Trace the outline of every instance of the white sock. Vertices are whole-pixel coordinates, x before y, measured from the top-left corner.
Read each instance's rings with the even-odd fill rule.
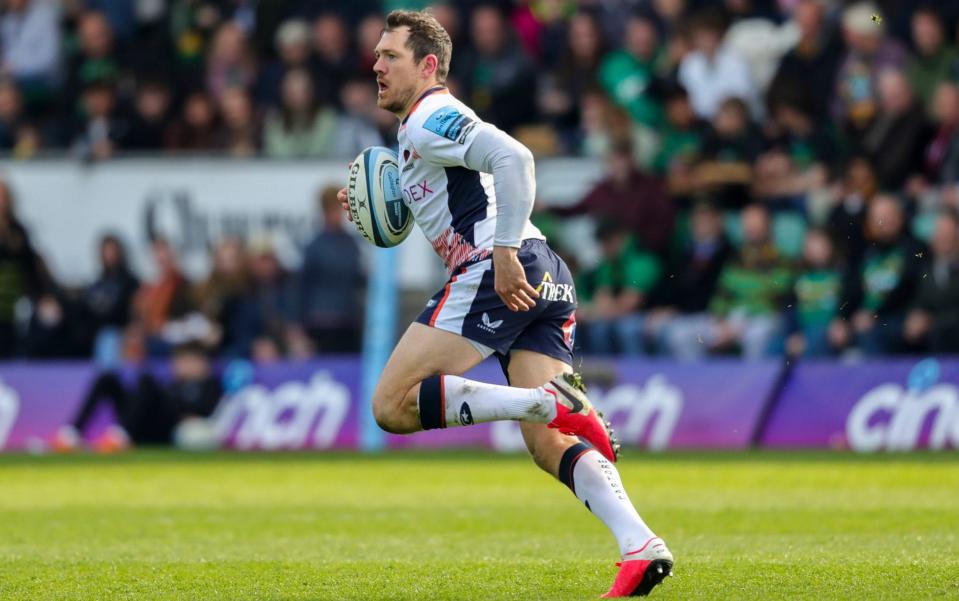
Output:
[[[618,472],[614,465],[598,452],[591,449],[580,454],[572,467],[572,487],[575,494],[610,530],[616,539],[622,556],[638,549],[648,540],[655,535],[641,518],[632,504],[624,488]]]
[[[440,391],[445,427],[462,426],[494,421],[509,420],[543,423],[547,423],[556,417],[555,397],[541,388],[522,388],[498,385],[475,381],[456,376],[445,375],[437,377],[441,379]],[[424,390],[421,386],[420,401],[422,418]]]

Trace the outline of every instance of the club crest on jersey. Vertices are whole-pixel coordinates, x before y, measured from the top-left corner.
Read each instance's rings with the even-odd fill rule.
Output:
[[[539,293],[541,299],[548,301],[558,301],[571,303],[575,303],[575,293],[574,286],[570,284],[560,284],[554,283],[549,272],[545,272],[542,280],[535,290]]]
[[[475,122],[469,117],[460,113],[459,110],[452,106],[446,106],[438,109],[428,117],[422,126],[427,130],[460,144],[464,144],[469,133],[475,126]]]
[[[415,167],[415,161],[422,157],[414,150],[407,149],[403,149],[403,159],[404,165],[401,171],[404,173],[411,170]]]

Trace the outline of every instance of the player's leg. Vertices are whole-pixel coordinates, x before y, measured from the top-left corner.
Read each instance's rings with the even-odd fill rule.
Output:
[[[53,448],[58,451],[71,451],[77,449],[82,441],[82,434],[87,425],[102,402],[111,404],[115,414],[119,419],[121,424],[126,412],[128,394],[118,376],[112,372],[105,372],[97,377],[84,399],[81,407],[72,421],[58,430],[52,442]]]
[[[566,436],[541,424],[523,423],[521,427],[525,443],[537,465],[567,485],[611,530],[619,543],[623,555],[635,550],[654,535],[640,517],[627,497],[615,466],[599,453],[572,436]],[[571,367],[563,361],[532,351],[519,350],[511,353],[509,366],[510,384],[517,386],[530,387],[549,381],[559,374],[572,371]]]
[[[517,420],[547,423],[557,417],[557,392],[546,386],[523,388],[483,383],[458,376],[481,362],[484,357],[477,344],[459,335],[419,323],[413,323],[401,339],[385,367],[375,390],[373,400],[373,414],[380,427],[389,432],[403,434],[429,429],[463,426],[499,420]]]
[[[495,293],[490,260],[486,260],[460,269],[430,301],[425,310],[403,336],[384,370],[373,396],[373,410],[376,421],[385,431],[403,434],[429,429],[463,426],[492,421],[511,420],[545,423],[564,432],[577,434],[587,439],[610,460],[615,460],[616,448],[603,421],[582,393],[576,390],[576,382],[560,378],[540,386],[525,388],[482,383],[458,376],[495,351],[505,352],[528,324],[546,309],[546,300],[531,312],[510,312]],[[539,255],[528,251],[522,257],[533,264]],[[561,319],[557,335],[562,344]]]
[[[661,539],[657,537],[641,518],[628,497],[616,467],[593,448],[570,436],[566,436],[541,424],[521,423],[524,440],[537,465],[567,485],[582,503],[608,527],[617,541],[624,566],[608,595],[613,596],[647,593],[672,569],[672,556]],[[568,363],[534,351],[518,350],[511,353],[508,371],[511,385],[529,387],[549,381],[559,374],[572,371]]]
[[[456,334],[414,322],[402,336],[383,370],[374,392],[372,406],[374,417],[381,428],[391,433],[404,434],[423,430],[418,404],[420,385],[423,380],[442,373],[462,374],[483,360],[483,356],[470,341]]]

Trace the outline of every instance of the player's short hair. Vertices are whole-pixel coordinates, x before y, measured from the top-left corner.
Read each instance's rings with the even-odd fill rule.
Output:
[[[410,34],[405,45],[413,51],[414,60],[418,62],[430,54],[436,55],[437,61],[436,80],[444,84],[448,75],[452,51],[452,44],[450,36],[430,11],[417,11],[395,10],[387,15],[385,31],[393,31],[404,26],[408,28]]]

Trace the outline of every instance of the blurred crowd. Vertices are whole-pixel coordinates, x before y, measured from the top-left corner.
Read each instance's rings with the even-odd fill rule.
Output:
[[[485,118],[518,137],[539,156],[581,156],[604,160],[607,175],[577,203],[562,208],[541,197],[534,219],[574,266],[579,281],[581,350],[594,353],[655,354],[685,358],[731,353],[744,356],[959,352],[959,1],[691,0],[338,1],[272,0],[5,0],[0,25],[0,147],[24,159],[47,149],[98,160],[133,152],[193,152],[290,158],[348,158],[370,144],[395,144],[396,119],[376,107],[372,52],[388,10],[430,6],[454,39],[449,88]],[[104,275],[74,303],[61,301],[42,266],[11,268],[32,261],[26,232],[0,211],[0,277],[20,288],[3,287],[0,309],[4,341],[30,330],[12,352],[44,357],[49,326],[70,309],[91,312],[73,348],[131,357],[161,352],[185,332],[206,332],[209,344],[228,356],[308,355],[350,338],[327,328],[324,304],[345,306],[362,279],[360,266],[343,267],[336,239],[317,237],[300,273],[284,274],[268,253],[232,239],[218,245],[209,281],[190,284],[179,275],[170,247],[157,240],[154,253],[164,275],[159,282],[139,283],[124,265],[121,243],[103,239]],[[600,260],[576,265],[578,239],[564,234],[565,220],[581,215],[595,219]],[[341,289],[305,293],[320,280],[354,282]],[[30,293],[33,310],[17,313],[14,289]],[[332,278],[308,270],[348,270]]]
[[[151,240],[154,277],[144,280],[129,265],[124,243],[116,234],[104,234],[99,242],[99,276],[83,287],[65,287],[58,283],[16,215],[11,189],[0,181],[0,359],[15,357],[38,359],[93,357],[102,369],[111,370],[126,362],[172,357],[184,345],[212,357],[270,362],[281,358],[303,359],[319,353],[352,353],[360,351],[365,275],[356,235],[344,229],[343,212],[332,186],[319,192],[316,206],[322,225],[301,251],[303,261],[295,271],[284,269],[271,243],[224,238],[211,251],[211,267],[206,278],[192,282],[182,272],[172,243],[163,239]]]

